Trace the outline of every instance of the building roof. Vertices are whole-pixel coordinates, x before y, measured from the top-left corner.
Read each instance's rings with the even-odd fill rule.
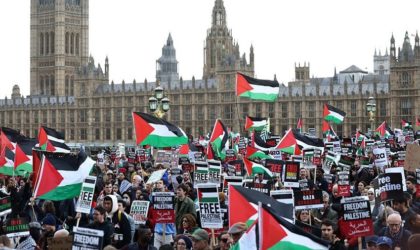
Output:
[[[353,73],[361,73],[366,74],[369,72],[365,71],[364,71],[358,67],[354,65],[352,65],[346,69],[342,71],[340,71],[340,74]]]

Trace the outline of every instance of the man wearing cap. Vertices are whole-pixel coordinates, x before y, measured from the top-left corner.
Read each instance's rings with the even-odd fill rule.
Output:
[[[236,244],[241,237],[243,233],[247,230],[247,228],[246,224],[242,222],[238,222],[238,223],[233,224],[230,228],[228,232],[231,236],[233,241],[232,244],[232,245]]]
[[[382,250],[389,250],[394,249],[393,246],[393,242],[390,238],[385,236],[380,236],[382,237],[379,237],[376,243],[377,247],[377,249]],[[405,249],[404,247],[403,249]]]
[[[191,237],[192,238],[193,246],[193,250],[210,250],[209,243],[209,236],[207,232],[203,229],[198,229],[196,230],[195,230]]]
[[[374,235],[370,236],[366,236],[365,238],[366,246],[366,250],[377,250],[377,244],[378,236]]]
[[[41,236],[40,243],[42,249],[48,249],[48,238],[53,238],[54,234],[56,230],[56,221],[55,217],[51,214],[47,214],[42,221],[42,228],[43,232]]]

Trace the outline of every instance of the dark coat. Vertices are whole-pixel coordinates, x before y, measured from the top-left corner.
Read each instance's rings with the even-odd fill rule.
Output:
[[[197,216],[194,202],[188,197],[185,197],[185,199],[181,201],[176,196],[175,201],[175,219],[176,227],[179,232],[182,232],[182,219],[183,215],[190,213],[196,217]]]

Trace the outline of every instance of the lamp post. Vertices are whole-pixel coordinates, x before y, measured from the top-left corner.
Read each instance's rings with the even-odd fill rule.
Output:
[[[375,115],[376,111],[376,105],[374,97],[369,97],[366,106],[367,113],[368,111],[370,126],[372,132],[374,128]]]
[[[150,97],[148,103],[149,101],[149,109],[153,114],[155,116],[159,118],[163,118],[163,117],[168,110],[169,112],[170,106],[170,100],[165,96],[164,95],[164,91],[162,87],[158,85],[154,90],[154,96]]]

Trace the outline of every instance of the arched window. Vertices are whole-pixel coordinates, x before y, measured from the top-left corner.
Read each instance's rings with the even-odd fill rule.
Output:
[[[77,56],[78,54],[79,56],[79,34],[76,34],[76,42],[75,47],[76,45],[76,51],[75,51]]]
[[[49,34],[47,31],[45,34],[45,54],[49,54]]]
[[[52,75],[50,77],[50,92],[49,94],[51,95],[55,95],[55,85],[54,87],[55,83],[55,77],[56,76]]]
[[[65,53],[68,54],[69,52],[69,34],[70,33],[66,32],[65,39]]]
[[[39,42],[40,50],[40,55],[43,55],[44,51],[44,37],[43,33],[40,33],[40,44]]]
[[[73,54],[74,54],[74,33],[71,34],[70,44],[71,42],[70,49],[70,53]]]
[[[55,37],[54,32],[50,32],[50,40],[51,40],[50,42],[51,46],[50,50],[51,54],[54,54],[55,48],[54,49],[55,45],[55,39],[54,41]]]
[[[69,83],[70,85],[69,81],[69,77],[67,74],[65,77],[65,95],[68,96],[69,94]]]

